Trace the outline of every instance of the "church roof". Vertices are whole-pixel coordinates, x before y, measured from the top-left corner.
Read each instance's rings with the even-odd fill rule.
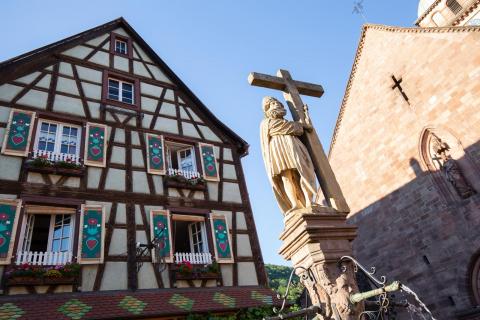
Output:
[[[143,50],[145,50],[151,59],[160,66],[165,73],[181,91],[185,93],[188,97],[200,110],[200,111],[210,119],[212,123],[220,128],[231,141],[235,144],[240,155],[247,155],[249,146],[248,143],[217,118],[170,68],[129,24],[122,16],[114,20],[80,33],[61,40],[7,60],[0,63],[0,84],[32,71],[34,68],[45,67],[57,61],[56,55],[70,48],[99,36],[104,33],[114,30],[121,27],[128,31],[134,40],[139,43]]]
[[[434,27],[424,28],[414,27],[410,28],[386,26],[387,25],[365,24],[363,27],[355,57],[340,109],[337,119],[329,150],[329,158],[331,154],[337,139],[342,123],[343,116],[350,96],[350,91],[354,82],[358,67],[363,56],[363,52],[367,42],[367,35],[372,31],[380,31],[390,33],[401,33],[407,35],[415,35],[432,37],[432,34],[443,34],[448,33],[453,35],[460,32],[480,32],[480,26],[445,27]],[[397,50],[397,52],[403,48],[389,48],[389,50]],[[405,51],[403,54],[407,56],[409,53]],[[416,41],[412,37],[410,41]]]

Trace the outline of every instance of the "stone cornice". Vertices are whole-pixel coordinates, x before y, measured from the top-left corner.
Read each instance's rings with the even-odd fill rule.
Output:
[[[420,22],[438,5],[442,0],[436,0],[433,4],[428,7],[420,17],[415,21],[415,25],[419,26]]]
[[[395,27],[383,25],[369,24],[365,24],[362,28],[362,30],[358,46],[345,92],[335,126],[330,145],[328,157],[329,159],[336,141],[341,124],[346,105],[350,94],[350,90],[354,81],[359,62],[361,58],[366,36],[368,30],[375,30],[396,33],[447,33],[470,32],[480,32],[480,26],[459,26],[437,27],[420,28],[418,27]],[[480,0],[476,1],[480,3]]]

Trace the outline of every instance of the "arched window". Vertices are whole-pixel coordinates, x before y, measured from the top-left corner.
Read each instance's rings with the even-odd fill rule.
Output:
[[[468,198],[477,193],[465,175],[465,169],[471,172],[476,170],[470,170],[472,166],[460,142],[447,130],[435,128],[427,128],[423,130],[420,143],[420,152],[422,161],[424,165],[432,174],[437,186],[448,202],[454,201],[459,198],[464,199]]]

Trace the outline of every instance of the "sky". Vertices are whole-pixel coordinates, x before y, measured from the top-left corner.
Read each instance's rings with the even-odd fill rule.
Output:
[[[247,75],[252,71],[275,75],[278,69],[289,70],[294,79],[323,85],[325,93],[320,99],[304,97],[303,101],[308,104],[313,123],[327,153],[363,26],[364,22],[397,26],[412,27],[417,17],[418,0],[363,0],[364,17],[353,13],[354,0],[244,0],[240,1],[216,0],[117,0],[113,1],[97,0],[70,1],[60,0],[1,0],[0,36],[3,40],[0,55],[2,61],[123,16],[130,24],[216,116],[250,144],[250,152],[242,161],[264,261],[268,263],[290,265],[277,253],[282,243],[277,239],[283,228],[283,217],[274,199],[264,168],[259,140],[259,124],[262,119],[261,99],[268,94],[283,100],[281,92],[248,85]]]

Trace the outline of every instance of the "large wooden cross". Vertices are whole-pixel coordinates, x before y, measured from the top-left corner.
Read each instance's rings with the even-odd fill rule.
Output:
[[[308,124],[308,120],[305,117],[305,106],[301,99],[300,94],[316,97],[321,97],[324,92],[323,87],[320,85],[293,80],[289,72],[285,70],[279,70],[276,76],[272,76],[253,72],[249,74],[248,80],[251,85],[256,86],[279,90],[283,91],[284,97],[291,112],[293,120]],[[329,205],[337,209],[342,212],[349,212],[348,206],[325,153],[322,145],[315,130],[305,131],[301,138],[306,147],[311,157],[320,186]]]

